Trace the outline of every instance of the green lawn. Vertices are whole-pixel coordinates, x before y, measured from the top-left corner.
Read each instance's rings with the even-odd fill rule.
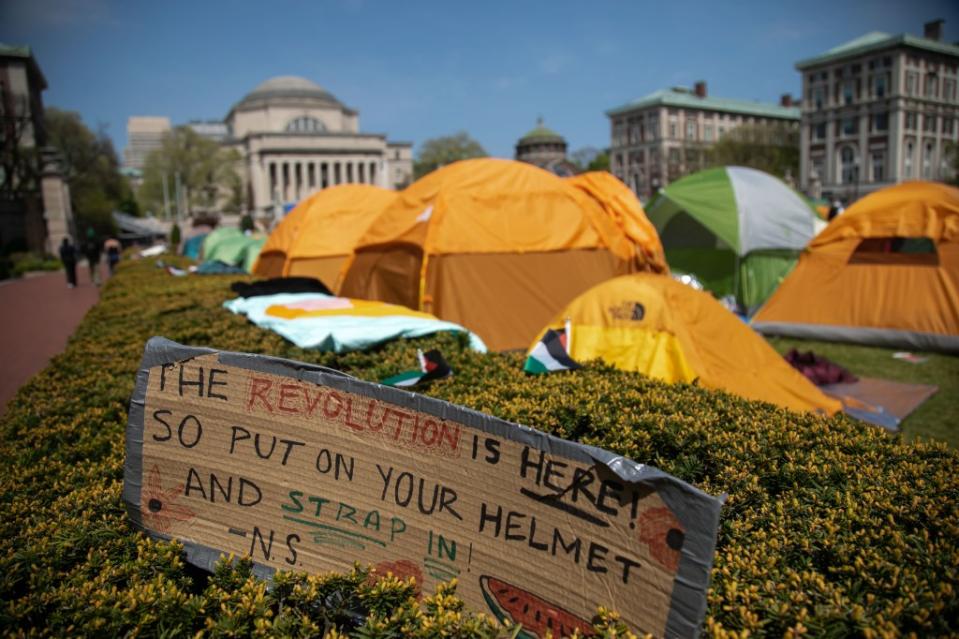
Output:
[[[959,357],[933,353],[918,353],[928,359],[923,363],[915,364],[893,358],[892,354],[900,349],[891,349],[858,345],[783,338],[769,338],[770,344],[781,353],[786,353],[791,347],[806,351],[811,350],[845,367],[858,376],[874,377],[904,382],[938,385],[939,389],[937,393],[902,422],[901,427],[906,438],[911,440],[919,436],[923,438],[933,438],[944,441],[954,448],[959,448]]]

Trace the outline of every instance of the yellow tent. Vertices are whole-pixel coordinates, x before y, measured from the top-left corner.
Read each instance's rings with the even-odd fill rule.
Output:
[[[639,273],[615,278],[597,285],[576,298],[543,329],[539,337],[549,328],[563,331],[567,319],[570,323],[569,355],[579,362],[598,358],[622,370],[635,371],[669,382],[691,382],[696,379],[703,387],[725,390],[751,400],[761,400],[798,411],[820,411],[830,415],[841,410],[841,403],[827,396],[791,366],[761,337],[707,293],[698,291],[667,276],[645,273]]]
[[[662,269],[665,262],[655,231],[640,243],[626,232],[623,222],[608,213],[597,199],[559,177],[529,164],[500,159],[477,159],[453,163],[427,175],[402,191],[369,227],[357,245],[339,290],[341,295],[401,304],[462,325],[480,335],[490,348],[497,350],[523,348],[548,318],[581,291],[612,276],[647,269]],[[655,256],[655,263],[647,262],[647,255]]]
[[[254,267],[253,274],[270,277],[289,276],[308,276],[316,278],[332,287],[358,239],[372,221],[396,196],[396,192],[365,184],[344,184],[321,190],[300,203],[272,231]]]
[[[798,265],[754,317],[753,326],[763,333],[829,340],[858,342],[905,348],[959,352],[959,189],[942,184],[918,181],[905,183],[872,193],[853,204],[812,241],[801,256]]]

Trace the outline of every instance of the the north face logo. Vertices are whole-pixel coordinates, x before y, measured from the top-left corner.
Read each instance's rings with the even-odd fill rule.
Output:
[[[643,304],[636,302],[624,302],[618,305],[608,308],[609,313],[614,319],[621,320],[641,321],[645,315],[645,310]]]

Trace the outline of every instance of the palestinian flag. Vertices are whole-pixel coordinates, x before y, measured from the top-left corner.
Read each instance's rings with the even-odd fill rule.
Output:
[[[444,359],[439,351],[434,349],[424,353],[419,349],[417,353],[421,370],[412,370],[403,372],[385,379],[379,383],[396,387],[408,387],[446,377],[452,374],[452,370]]]
[[[542,338],[531,350],[524,365],[524,371],[528,373],[537,374],[565,370],[574,370],[582,367],[568,356],[569,330],[569,324],[567,321],[566,330],[561,333],[549,328]]]

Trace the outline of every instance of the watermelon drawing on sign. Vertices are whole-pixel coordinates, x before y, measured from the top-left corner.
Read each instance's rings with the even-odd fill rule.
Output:
[[[567,637],[578,629],[582,635],[590,636],[594,634],[593,629],[590,623],[547,601],[523,589],[491,576],[485,575],[480,578],[481,592],[494,615],[502,622],[508,622],[521,626],[522,630],[518,636],[530,639],[545,639],[548,630],[555,637]]]

